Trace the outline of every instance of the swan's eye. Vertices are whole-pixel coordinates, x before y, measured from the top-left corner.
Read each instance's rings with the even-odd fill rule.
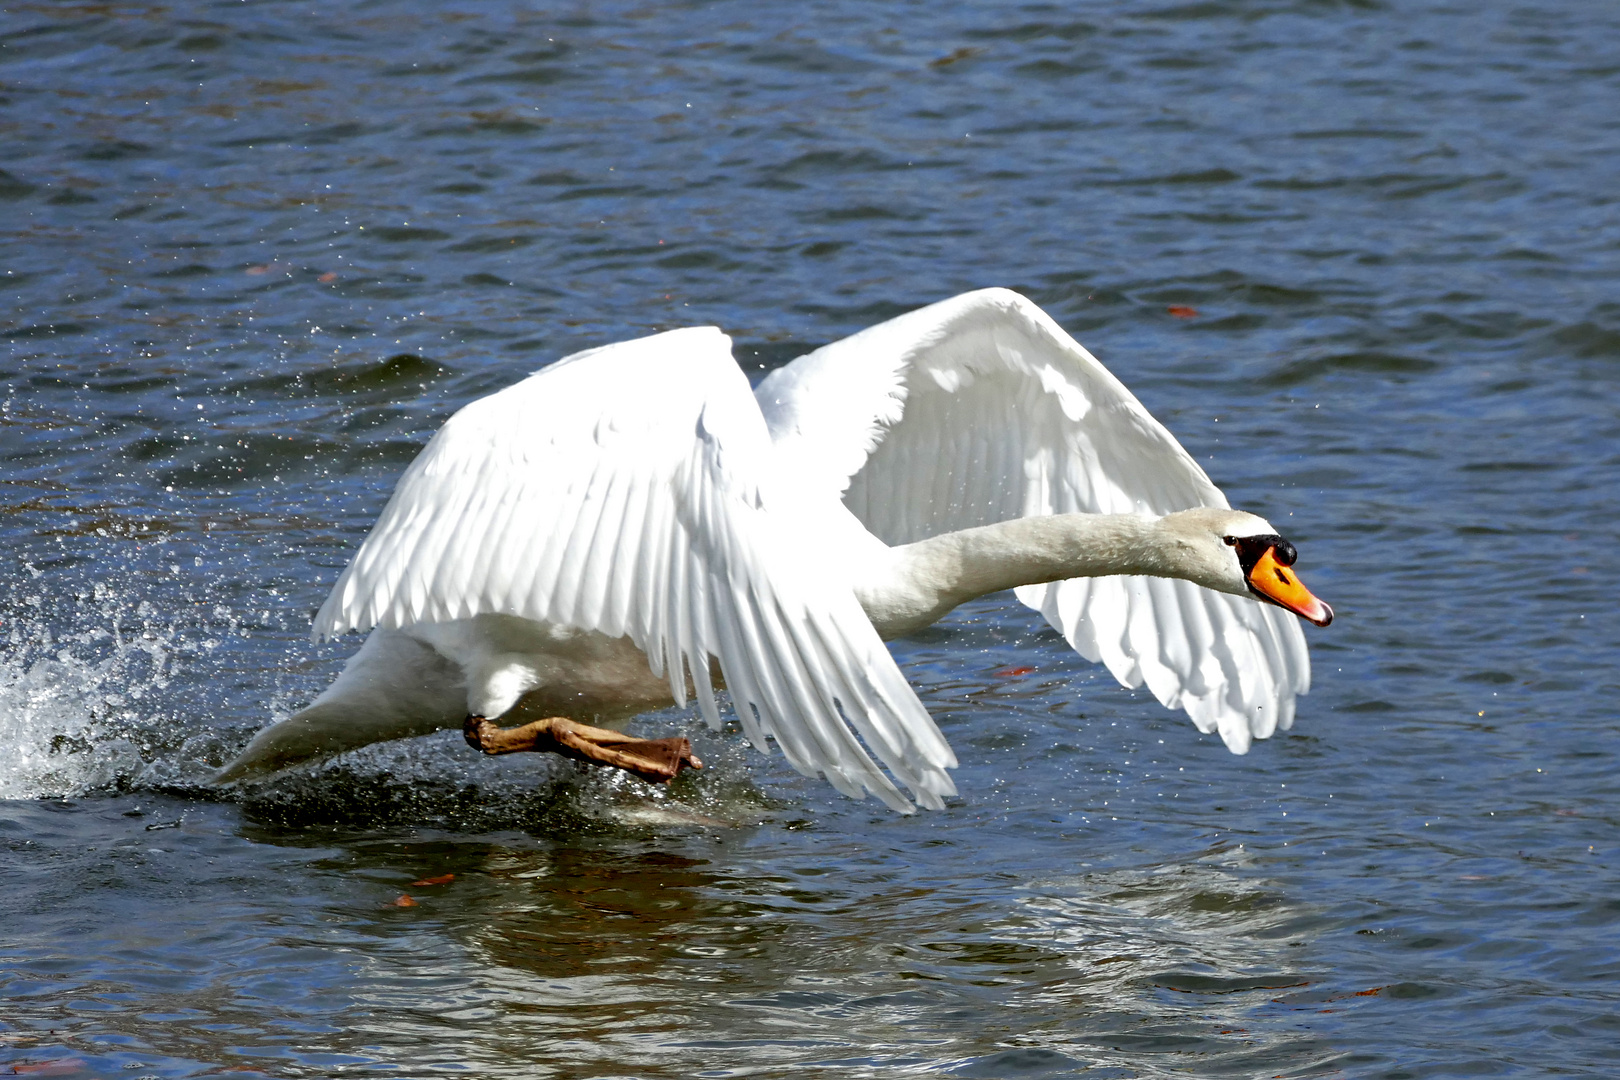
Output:
[[[1237,542],[1236,538],[1232,536],[1223,536],[1223,542],[1228,546],[1235,546]]]

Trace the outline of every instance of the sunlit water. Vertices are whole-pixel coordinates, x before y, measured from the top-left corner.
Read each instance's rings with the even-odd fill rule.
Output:
[[[11,4],[0,10],[0,249],[4,264],[0,623],[0,1063],[51,1076],[864,1076],[1611,1076],[1620,1051],[1615,587],[1620,371],[1620,13],[1610,5],[1279,2],[1065,5],[470,4],[379,3]],[[355,642],[310,646],[307,621],[413,454],[454,407],[573,350],[676,325],[718,323],[756,371],[911,307],[992,283],[1023,289],[1098,353],[1183,440],[1237,505],[1265,514],[1299,545],[1305,578],[1341,616],[1311,638],[1317,680],[1295,727],[1241,757],[1081,662],[1007,596],[976,603],[895,651],[962,759],[959,801],[907,819],[849,800],[673,710],[638,730],[692,732],[711,768],[662,792],[545,760],[479,760],[453,734],[364,750],[299,776],[226,797],[203,786],[211,767],[324,686]]]

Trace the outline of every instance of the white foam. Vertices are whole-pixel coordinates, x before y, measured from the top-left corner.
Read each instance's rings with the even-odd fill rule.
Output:
[[[5,656],[0,658],[0,798],[66,797],[115,784],[144,770],[142,735],[152,719],[142,700],[168,685],[173,669],[170,636],[151,632],[121,633],[116,620],[69,636],[55,637],[43,622],[24,626],[12,623]]]

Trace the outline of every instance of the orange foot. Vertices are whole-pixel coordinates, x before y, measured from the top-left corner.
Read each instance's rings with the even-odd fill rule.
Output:
[[[650,783],[665,783],[672,779],[684,768],[702,769],[702,763],[692,752],[689,740],[683,737],[648,740],[634,738],[614,731],[588,726],[560,717],[547,718],[515,728],[502,728],[482,716],[469,715],[464,722],[464,737],[469,745],[489,755],[528,751],[556,753],[576,760],[622,769]]]

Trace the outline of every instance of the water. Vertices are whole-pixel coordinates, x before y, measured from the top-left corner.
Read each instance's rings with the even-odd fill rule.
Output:
[[[1610,1076],[1617,1046],[1616,533],[1620,15],[1607,5],[1296,2],[945,6],[578,3],[534,10],[463,2],[11,4],[0,15],[0,215],[4,267],[0,621],[1,1063],[51,1076],[865,1076]],[[718,323],[758,371],[897,312],[986,284],[1024,290],[1110,364],[1243,507],[1265,514],[1299,545],[1305,577],[1340,617],[1311,638],[1317,680],[1294,729],[1240,757],[1075,658],[1008,597],[990,597],[895,650],[961,757],[959,802],[909,819],[848,800],[723,736],[695,735],[710,769],[664,793],[546,761],[474,760],[453,735],[367,749],[310,774],[226,799],[202,786],[209,768],[323,687],[354,643],[310,646],[307,622],[412,455],[453,408],[576,349],[677,325]],[[650,735],[695,728],[673,710],[641,722]]]

